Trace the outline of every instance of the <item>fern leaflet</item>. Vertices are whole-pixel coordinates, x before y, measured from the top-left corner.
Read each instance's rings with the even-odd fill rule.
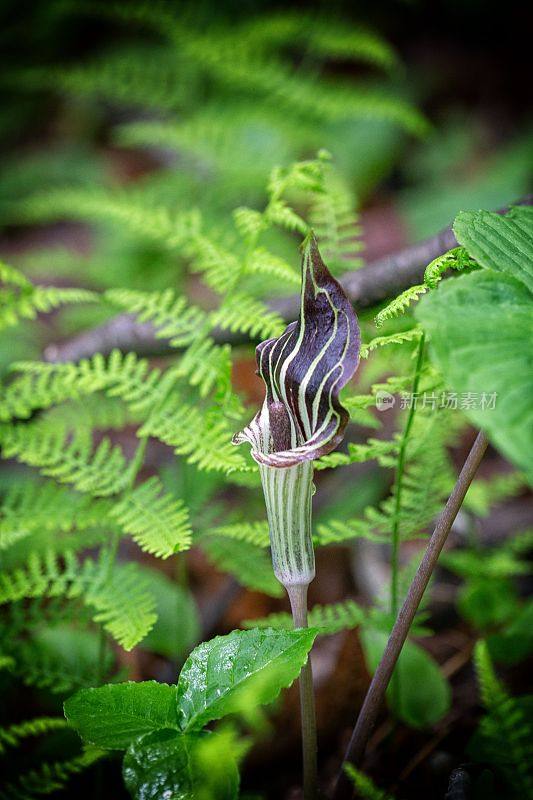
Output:
[[[429,288],[425,283],[414,285],[403,292],[392,301],[375,316],[375,326],[380,327],[386,321],[402,314],[411,303],[417,301],[421,295],[427,292]]]
[[[176,500],[164,491],[158,478],[151,478],[128,493],[112,508],[111,515],[120,525],[125,532],[130,534],[143,550],[156,556],[165,559],[177,552],[189,548],[191,540],[191,531],[188,511],[181,500]]]
[[[309,613],[309,626],[317,628],[322,635],[333,634],[340,631],[358,627],[365,620],[365,612],[358,604],[351,600],[329,605],[315,605]],[[294,626],[292,616],[285,612],[271,614],[263,618],[244,621],[243,628],[270,628],[291,630]]]
[[[140,322],[148,322],[154,324],[157,337],[169,339],[172,346],[183,347],[190,343],[196,337],[198,328],[205,322],[206,315],[201,309],[190,305],[184,297],[176,295],[173,289],[168,289],[158,292],[145,292],[123,289],[107,290],[105,296],[112,304],[116,305],[137,316]]]
[[[86,606],[92,607],[94,621],[101,623],[126,650],[130,650],[149,632],[156,620],[155,601],[145,587],[135,564],[114,567],[110,575],[106,561],[97,562],[87,558],[82,564],[72,552],[66,551],[61,560],[51,551],[41,556],[31,553],[26,566],[0,576],[0,604],[15,602],[24,598],[49,597],[81,598]]]
[[[61,717],[40,717],[12,725],[7,728],[0,728],[0,754],[4,753],[7,747],[17,747],[21,740],[28,737],[39,736],[52,731],[64,729],[68,727],[67,721]]]

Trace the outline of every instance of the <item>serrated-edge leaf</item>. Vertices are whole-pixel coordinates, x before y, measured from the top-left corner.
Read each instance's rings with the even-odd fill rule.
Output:
[[[126,749],[132,741],[144,734],[165,728],[179,729],[176,701],[177,687],[153,681],[107,684],[101,687],[82,689],[64,702],[64,713],[69,723],[78,733],[84,742],[105,749]]]
[[[246,631],[234,631],[226,636],[220,636],[201,644],[191,653],[181,672],[178,683],[178,701],[182,730],[188,732],[200,729],[209,722],[239,711],[247,707],[272,702],[282,689],[290,685],[299,674],[317,634],[315,629],[302,629],[291,631],[259,630],[254,629]]]

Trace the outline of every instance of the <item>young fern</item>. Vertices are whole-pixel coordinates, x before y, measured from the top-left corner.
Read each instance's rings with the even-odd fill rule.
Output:
[[[457,247],[434,259],[426,268],[423,283],[410,287],[393,300],[378,313],[375,318],[376,325],[380,327],[386,321],[403,314],[406,309],[428,291],[435,289],[442,278],[444,272],[448,269],[453,269],[458,271],[478,269],[477,261],[473,260],[464,247]]]
[[[377,787],[369,777],[350,763],[346,763],[344,767],[346,773],[350,779],[358,794],[363,800],[394,800],[393,797]]]

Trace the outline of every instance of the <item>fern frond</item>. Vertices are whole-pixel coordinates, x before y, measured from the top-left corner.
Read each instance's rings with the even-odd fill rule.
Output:
[[[20,423],[14,426],[2,428],[0,432],[0,445],[3,458],[15,458],[19,461],[39,469],[43,475],[54,478],[61,483],[71,483],[74,489],[100,497],[116,494],[124,488],[128,481],[129,473],[126,460],[120,447],[112,445],[109,439],[105,438],[93,450],[92,437],[82,430],[72,436],[68,430],[37,421],[31,424]]]
[[[315,468],[319,470],[348,464],[365,462],[371,460],[376,459],[380,465],[387,466],[393,466],[395,462],[393,457],[397,454],[399,446],[399,442],[397,438],[387,441],[373,438],[369,438],[365,444],[360,444],[348,443],[348,453],[335,452],[321,458],[315,463]]]
[[[197,388],[201,397],[206,397],[215,386],[220,390],[229,389],[231,368],[231,350],[229,345],[218,345],[210,338],[199,335],[184,352],[175,369],[176,377],[186,377],[190,384]]]
[[[349,763],[345,763],[344,768],[346,773],[352,782],[357,792],[358,796],[365,800],[394,800],[393,797],[377,787],[371,779],[361,771]]]
[[[431,262],[426,268],[424,274],[424,283],[428,285],[431,289],[435,288],[442,278],[443,273],[448,269],[454,269],[460,271],[466,269],[474,269],[478,267],[477,263],[472,259],[467,250],[463,247],[457,247],[438,257]]]
[[[426,268],[424,275],[424,283],[413,286],[404,291],[380,311],[375,318],[376,326],[380,327],[386,321],[403,314],[412,302],[416,302],[420,296],[430,290],[435,288],[442,278],[443,273],[448,269],[454,269],[459,271],[477,269],[478,265],[469,255],[465,248],[457,247],[434,259]]]
[[[365,618],[365,612],[358,604],[351,600],[329,605],[315,605],[309,613],[308,623],[310,627],[317,628],[321,635],[333,634],[340,631],[358,627]],[[294,625],[291,614],[284,612],[270,614],[263,618],[243,621],[242,625],[246,628],[270,628],[291,630]]]
[[[143,238],[172,250],[183,245],[195,236],[199,223],[198,212],[192,211],[173,213],[164,205],[156,206],[141,194],[119,191],[113,192],[93,189],[66,188],[55,190],[29,198],[23,203],[24,220],[33,222],[42,220],[67,218],[85,221],[119,225],[133,236]]]
[[[58,67],[27,70],[19,77],[27,88],[47,88],[78,97],[107,98],[119,103],[151,109],[174,111],[178,109],[188,94],[180,69],[184,64],[169,47],[154,48],[140,47],[119,48],[91,62],[80,65],[71,65],[66,69]],[[101,5],[102,12],[106,6]]]
[[[33,289],[31,282],[17,269],[1,261],[0,262],[0,282],[10,285],[25,289]]]
[[[317,534],[313,537],[316,545],[321,546],[349,541],[354,539],[361,538],[377,543],[384,543],[388,542],[389,538],[388,534],[375,529],[368,518],[341,519],[333,519],[323,523],[319,523],[317,527]]]
[[[252,253],[246,263],[246,270],[247,274],[252,274],[267,275],[277,279],[282,280],[293,286],[299,286],[301,280],[299,272],[283,259],[271,253],[264,248],[258,246]]]
[[[233,211],[233,217],[236,228],[242,237],[249,243],[256,242],[259,236],[266,228],[267,224],[263,214],[255,209],[242,206]]]
[[[8,421],[14,418],[27,418],[37,409],[44,409],[56,404],[104,391],[113,397],[120,397],[135,410],[154,403],[154,387],[159,385],[161,373],[159,369],[150,371],[146,359],[141,359],[134,353],[123,354],[115,349],[106,359],[99,353],[88,359],[83,359],[78,363],[15,362],[11,369],[21,373],[4,390],[4,402],[0,411],[0,419]]]
[[[465,507],[479,516],[487,516],[492,507],[517,495],[526,487],[526,481],[525,476],[517,471],[504,474],[496,475],[488,479],[478,479],[473,481],[464,500]]]
[[[214,312],[211,318],[213,326],[217,326],[235,332],[240,332],[248,335],[252,338],[266,339],[279,336],[285,328],[285,323],[279,314],[269,310],[264,303],[243,293],[236,293],[232,292],[216,312]]]
[[[81,494],[76,494],[51,482],[40,483],[31,481],[22,481],[13,485],[6,495],[0,507],[0,550],[5,549],[21,539],[26,537],[36,530],[51,530],[67,532],[76,529],[81,530],[102,524],[107,521],[111,505],[107,500],[95,500]]]
[[[0,604],[15,602],[25,598],[50,597],[81,598],[84,604],[92,608],[94,621],[101,623],[125,650],[130,650],[149,632],[156,620],[155,601],[145,586],[135,564],[119,565],[110,572],[107,562],[87,559],[81,563],[73,553],[67,550],[60,559],[52,550],[42,556],[31,553],[25,566],[0,576]]]
[[[15,724],[7,728],[0,728],[0,754],[4,753],[7,747],[17,747],[20,741],[25,738],[39,736],[49,732],[67,728],[68,724],[65,718],[59,717],[41,717],[25,721],[21,723]]]
[[[191,530],[188,511],[183,502],[175,499],[165,492],[159,480],[153,477],[126,494],[112,509],[111,517],[115,519],[125,532],[131,535],[141,549],[158,557],[165,559],[177,552],[188,549],[191,541]]]
[[[489,714],[480,722],[480,734],[491,743],[500,760],[510,782],[521,796],[528,797],[533,796],[533,777],[532,760],[533,754],[531,725],[518,701],[511,697],[497,677],[485,641],[479,641],[475,649],[474,658],[482,702]]]
[[[105,756],[105,752],[94,749],[86,749],[82,754],[68,760],[42,764],[41,766],[18,776],[15,783],[10,783],[0,790],[0,800],[33,800],[37,797],[51,794],[64,788],[72,776],[79,774]]]
[[[415,537],[428,526],[442,509],[442,505],[453,485],[454,471],[446,446],[455,434],[457,426],[447,412],[427,413],[421,409],[416,415],[411,439],[407,449],[399,519],[400,536],[403,540]],[[322,545],[337,543],[355,538],[364,538],[378,542],[388,541],[391,534],[395,512],[394,491],[377,507],[368,506],[360,518],[344,520],[333,520],[319,525],[315,542]],[[370,439],[371,445],[349,445],[355,456],[376,456],[382,465],[395,468],[397,458],[391,454],[397,453],[398,441],[385,442]],[[339,456],[339,463],[345,463],[350,456],[334,453],[332,457]],[[387,452],[387,445],[391,445],[391,453]],[[382,444],[385,448],[380,452]]]
[[[71,430],[81,426],[94,431],[107,430],[120,430],[130,425],[134,425],[140,421],[140,415],[127,406],[120,398],[106,395],[100,392],[96,392],[79,399],[66,401],[43,411],[42,416],[48,424],[62,426]]]
[[[206,285],[219,294],[225,294],[235,287],[244,269],[244,265],[232,251],[204,235],[197,235],[189,247],[192,257],[192,269],[202,274],[202,278]]]
[[[173,393],[154,412],[139,431],[139,436],[152,436],[172,447],[178,455],[186,457],[188,463],[195,464],[201,470],[214,470],[230,473],[234,471],[246,469],[246,462],[244,458],[230,442],[232,434],[225,419],[221,417],[217,407],[204,411],[199,407],[184,402],[180,396]]]
[[[317,57],[321,57],[325,59],[362,61],[388,70],[397,64],[397,57],[392,48],[380,37],[368,30],[352,27],[348,30],[343,26],[325,17],[316,17],[302,13],[295,14],[289,10],[262,17],[246,24],[242,33],[245,39],[259,47],[279,47],[283,45],[300,46]]]
[[[34,320],[38,313],[47,313],[63,305],[71,303],[78,303],[95,302],[99,300],[99,296],[94,292],[84,289],[41,286],[35,286],[28,282],[23,284],[17,284],[16,290],[4,289],[0,291],[0,329],[16,325],[23,319]]]
[[[354,201],[349,190],[339,176],[333,172],[329,166],[324,164],[323,190],[314,194],[309,217],[310,224],[313,229],[318,240],[325,261],[334,274],[339,274],[345,271],[358,269],[362,265],[362,261],[357,254],[362,250],[362,244],[360,240],[361,232],[354,206]]]
[[[304,236],[309,232],[309,226],[284,200],[280,200],[271,201],[265,211],[265,218],[269,224],[277,226],[290,233],[298,233]]]
[[[278,42],[277,38],[283,30],[283,22],[273,38],[268,33],[279,24],[269,26],[268,17],[250,28],[246,25],[197,31],[182,19],[161,9],[115,6],[112,14],[128,21],[133,20],[157,31],[172,43],[172,52],[179,53],[179,58],[162,58],[167,68],[149,96],[153,80],[154,65],[139,53],[135,57],[122,53],[115,66],[119,76],[115,76],[110,66],[105,64],[86,68],[86,75],[81,71],[56,71],[47,78],[50,84],[63,86],[70,91],[110,91],[118,98],[131,83],[142,86],[150,107],[174,108],[183,100],[184,88],[180,86],[179,76],[185,68],[225,89],[227,93],[251,94],[257,103],[262,100],[293,115],[306,116],[316,121],[358,118],[390,119],[418,136],[427,130],[427,122],[411,105],[395,96],[382,91],[339,84],[332,85],[295,72],[282,54],[285,41]],[[293,47],[302,46],[304,53],[310,48],[314,56],[359,58],[383,67],[393,65],[393,53],[383,41],[365,32],[341,33],[329,19],[325,24],[325,32],[321,34],[322,25],[308,19],[308,25],[297,33],[291,24],[289,36],[294,36]],[[146,67],[147,77],[139,67],[139,58]]]
[[[25,625],[22,631],[32,634],[27,637],[12,637],[12,654],[16,660],[16,675],[25,685],[47,690],[55,694],[66,694],[94,684],[94,678],[98,663],[98,645],[99,635],[96,631],[72,628],[64,624],[49,627],[49,623],[44,613],[34,630],[33,626]],[[108,675],[114,661],[114,656],[108,647],[102,666],[103,677]],[[84,608],[75,609],[77,622],[84,614]],[[73,612],[72,604],[68,604],[71,617]],[[46,607],[48,613],[50,603],[49,600]],[[63,608],[65,616],[68,609]]]
[[[183,347],[190,343],[195,338],[198,329],[205,321],[206,315],[200,308],[189,305],[185,298],[176,294],[172,288],[156,292],[145,292],[123,289],[115,289],[105,292],[105,298],[115,305],[130,313],[135,314],[141,323],[148,322],[154,325],[157,337],[169,339],[172,346]]]
[[[497,677],[489,653],[488,648],[485,641],[479,641],[476,645],[474,655],[475,664],[482,703],[488,711],[496,710],[510,698],[503,685]]]
[[[210,531],[213,535],[218,536],[225,537],[239,541],[247,542],[258,547],[268,547],[270,544],[268,522],[250,522],[234,523],[216,527]]]
[[[361,345],[360,354],[361,358],[366,359],[370,353],[378,348],[392,344],[401,344],[407,342],[419,341],[422,332],[421,328],[416,327],[408,331],[398,332],[388,336],[376,337],[367,344]]]
[[[376,399],[374,394],[366,394],[364,395],[358,394],[352,395],[342,395],[342,404],[349,412],[368,409],[370,407],[375,407]]]
[[[386,321],[402,314],[411,303],[417,301],[421,295],[427,292],[429,287],[425,284],[419,284],[411,287],[404,291],[377,314],[375,318],[375,323],[378,328]]]
[[[260,548],[245,541],[237,541],[226,537],[209,535],[202,537],[200,544],[211,562],[218,568],[233,575],[240,584],[254,591],[259,591],[270,596],[279,597],[283,594],[283,588],[272,572],[270,555]]]

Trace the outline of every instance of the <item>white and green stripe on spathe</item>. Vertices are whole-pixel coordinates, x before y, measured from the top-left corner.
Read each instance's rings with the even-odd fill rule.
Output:
[[[312,541],[311,506],[313,490],[313,465],[308,461],[288,468],[274,468],[260,464],[260,469],[269,526],[272,560],[274,572],[279,581],[285,586],[311,583],[315,574],[315,561]]]

